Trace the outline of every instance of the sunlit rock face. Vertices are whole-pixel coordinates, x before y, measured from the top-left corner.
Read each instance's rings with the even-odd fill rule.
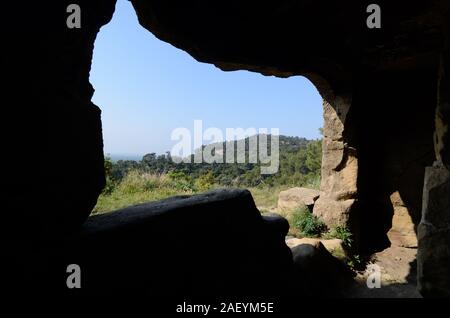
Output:
[[[448,61],[450,6],[447,0],[411,1],[378,1],[381,11],[381,29],[368,29],[366,22],[368,1],[282,1],[132,0],[140,23],[160,39],[188,52],[199,61],[213,64],[226,71],[244,69],[282,77],[304,75],[314,83],[324,99],[324,151],[321,192],[313,212],[325,218],[329,227],[339,223],[352,228],[359,250],[369,252],[379,250],[391,244],[387,233],[391,230],[395,209],[391,200],[392,193],[398,193],[415,229],[419,223],[419,278],[422,294],[430,296],[449,295],[450,283],[430,274],[437,269],[448,276],[448,227],[448,180],[444,178],[449,168],[449,118]],[[90,1],[79,0],[82,16],[81,29],[68,29],[66,8],[73,1],[60,1],[56,4],[9,2],[1,7],[5,15],[0,21],[6,46],[2,53],[3,95],[4,115],[9,125],[4,127],[5,151],[9,155],[2,180],[7,186],[3,236],[11,238],[37,235],[52,236],[79,229],[88,217],[104,184],[103,157],[100,111],[91,101],[93,90],[88,80],[95,38],[101,26],[109,22],[114,12],[115,0]],[[424,187],[425,167],[428,173]]]

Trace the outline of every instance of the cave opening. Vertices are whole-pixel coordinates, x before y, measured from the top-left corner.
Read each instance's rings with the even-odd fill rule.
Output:
[[[294,187],[309,187],[319,190],[321,169],[323,113],[322,98],[316,88],[307,78],[300,76],[281,78],[245,71],[224,72],[209,64],[199,63],[186,53],[158,39],[139,25],[135,13],[129,1],[118,1],[113,19],[98,35],[95,44],[90,80],[95,90],[93,100],[102,110],[104,150],[107,161],[107,185],[94,210],[94,214],[110,211],[135,204],[181,194],[192,194],[218,187],[241,187],[250,189],[258,207],[264,213],[277,212],[278,192]],[[279,157],[275,164],[272,155],[275,139]],[[230,163],[227,154],[230,147],[237,150]],[[118,197],[128,191],[132,193],[129,198]],[[175,189],[166,189],[167,183],[174,183]],[[202,155],[198,162],[197,153],[201,147]],[[146,188],[145,193],[141,193],[136,187]],[[256,145],[256,156],[251,148]],[[265,164],[261,162],[264,158],[270,161]],[[156,193],[162,187],[165,193]],[[215,146],[223,142],[223,148]],[[261,151],[267,144],[267,151]],[[257,142],[253,143],[254,135]]]
[[[240,66],[231,66],[232,72],[223,72],[208,64],[199,63],[186,54],[153,37],[151,33],[143,29],[139,35],[132,31],[140,28],[130,4],[119,1],[114,18],[100,33],[95,46],[91,81],[97,90],[92,100],[102,108],[105,146],[105,153],[114,156],[129,169],[142,162],[153,163],[163,160],[162,153],[170,148],[166,145],[154,152],[147,142],[145,150],[126,153],[109,150],[114,141],[122,140],[124,144],[133,145],[143,136],[154,142],[165,135],[168,141],[174,129],[195,129],[195,121],[206,117],[205,128],[218,128],[224,133],[228,127],[290,127],[277,119],[280,114],[294,121],[313,113],[316,118],[308,117],[307,121],[318,123],[317,118],[324,118],[322,136],[315,134],[311,139],[321,139],[322,155],[320,166],[321,181],[313,181],[313,187],[320,188],[320,196],[309,209],[329,227],[342,226],[351,229],[357,252],[363,255],[371,255],[384,250],[392,245],[409,248],[417,248],[417,225],[419,221],[424,168],[434,160],[430,135],[432,131],[432,109],[426,111],[430,125],[424,125],[422,130],[416,130],[417,138],[422,143],[410,164],[404,153],[398,158],[387,157],[386,153],[395,154],[400,147],[414,147],[414,142],[400,146],[400,142],[408,139],[405,133],[413,128],[414,124],[423,119],[415,116],[423,113],[421,109],[402,122],[404,109],[396,106],[409,104],[403,99],[412,87],[423,88],[424,110],[435,89],[431,80],[424,86],[423,80],[415,82],[416,78],[393,78],[391,82],[366,79],[363,86],[357,84],[349,87],[339,82],[339,76],[328,81],[316,74],[306,74],[310,81],[303,77],[291,76],[296,73],[273,71],[278,75],[289,79],[272,78],[237,70]],[[283,108],[286,96],[301,101],[305,96],[292,96],[292,92],[307,86],[314,94],[314,103],[324,106],[306,105],[308,109]],[[268,181],[244,169],[233,176],[251,180],[255,186]],[[273,190],[271,204],[257,204],[262,212],[278,212],[273,204]],[[214,118],[229,118],[230,111],[236,120],[222,125],[215,122]],[[255,76],[255,81],[249,86],[242,85],[240,76]],[[151,188],[158,187],[159,181],[140,180],[142,186]],[[289,183],[291,187],[309,185],[300,178]],[[131,200],[121,207],[145,201],[149,198],[137,196],[137,200]],[[183,175],[175,175],[182,187],[189,188]],[[177,54],[181,54],[192,62],[184,66],[178,59]],[[167,102],[155,101],[151,95],[173,98]],[[366,111],[368,106],[386,110],[374,114]],[[368,101],[373,89],[389,93],[377,95]],[[246,91],[254,91],[260,100],[251,100]],[[297,173],[294,165],[285,171],[291,177]],[[136,63],[127,69],[118,67],[131,60]],[[156,74],[151,85],[145,82],[150,73]],[[261,196],[266,203],[268,194],[253,192],[254,197]],[[108,47],[104,40],[117,43],[120,48]],[[391,109],[396,109],[387,120],[382,115]],[[214,73],[224,77],[223,82],[215,82]],[[201,91],[200,98],[195,101],[192,94],[197,90]],[[131,16],[134,24],[120,24]],[[276,87],[282,94],[269,96]],[[281,130],[280,134],[299,135],[298,131],[290,133]],[[387,129],[380,131],[379,122],[384,122]],[[231,95],[241,103],[229,103]],[[169,121],[174,124],[168,129],[162,124]],[[135,43],[147,43],[149,47],[141,48]],[[271,100],[271,108],[260,107]],[[107,85],[101,79],[101,75],[109,78]],[[227,69],[226,64],[217,63],[221,69]],[[150,66],[144,64],[149,59],[155,62]],[[128,95],[110,96],[121,91]],[[122,30],[122,34],[113,32],[115,28]],[[202,82],[192,74],[204,77]],[[114,116],[110,107],[119,112]],[[404,82],[398,94],[399,82]],[[177,107],[177,101],[182,103],[183,108]],[[215,103],[208,102],[206,97],[211,98]],[[417,101],[410,100],[411,104],[417,105]],[[168,196],[179,194],[171,191]],[[201,169],[200,175],[208,170]],[[189,149],[196,151],[192,144]],[[130,48],[131,53],[122,48]],[[314,128],[322,127],[322,122]],[[398,140],[390,138],[394,134]],[[195,145],[195,137],[190,139]],[[253,70],[260,71],[256,65]],[[172,82],[175,77],[179,83]],[[147,103],[138,102],[139,98]]]

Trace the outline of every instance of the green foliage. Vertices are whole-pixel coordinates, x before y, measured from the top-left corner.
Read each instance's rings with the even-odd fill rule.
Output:
[[[116,182],[114,177],[112,173],[114,164],[109,156],[106,156],[104,160],[104,166],[106,182],[105,186],[102,193],[107,194],[111,194],[114,190],[116,186]]]
[[[170,153],[158,155],[154,153],[145,154],[141,161],[127,160],[120,160],[114,163],[109,157],[105,158],[106,187],[99,199],[94,212],[103,212],[142,202],[160,199],[179,194],[190,194],[209,190],[215,186],[230,187],[250,188],[254,197],[256,204],[270,210],[276,207],[277,198],[280,191],[295,186],[302,186],[318,189],[320,184],[321,140],[308,140],[304,138],[295,137],[279,136],[279,144],[280,164],[278,173],[271,175],[260,175],[261,163],[234,163],[230,164],[208,163],[175,163]],[[245,141],[245,153],[247,160],[250,153],[248,137]],[[223,143],[225,153],[226,147],[235,146],[236,140]],[[307,233],[315,231],[310,229],[314,221],[304,224]],[[270,135],[268,135],[268,145],[270,145]]]
[[[315,141],[317,142],[312,142],[307,145],[306,154],[305,165],[309,171],[314,173],[318,171],[320,171],[321,167],[322,157],[322,142],[320,141]]]
[[[194,183],[195,187],[198,191],[206,191],[212,188],[214,185],[216,181],[212,171],[210,171],[205,174],[200,175],[195,181]]]
[[[127,195],[138,193],[144,191],[150,191],[161,186],[166,181],[162,178],[155,175],[143,174],[138,171],[130,171],[126,176],[117,186],[117,191]]]
[[[125,177],[120,181],[110,193],[102,193],[99,198],[93,213],[102,213],[141,203],[164,199],[171,196],[180,195],[193,194],[192,186],[180,186],[186,181],[181,178],[175,181],[166,175],[149,174],[138,170],[134,170],[127,173]]]
[[[113,180],[120,181],[131,171],[138,170],[144,173],[161,175],[166,174],[179,181],[176,173],[181,172],[193,180],[189,180],[184,177],[181,187],[186,187],[190,181],[195,180],[209,172],[214,176],[214,183],[223,186],[244,187],[275,186],[304,186],[318,188],[320,184],[321,152],[322,144],[321,140],[308,140],[304,138],[295,137],[279,136],[279,146],[280,164],[278,173],[271,175],[260,175],[260,169],[261,163],[234,163],[230,164],[208,163],[175,163],[169,153],[158,155],[151,153],[145,155],[140,162],[129,160],[120,160],[112,164],[111,173]],[[245,156],[247,159],[250,153],[249,146],[249,138],[245,140]],[[227,142],[222,145],[225,154],[226,147],[235,146],[236,142]],[[199,186],[204,189],[203,185]]]
[[[349,257],[347,261],[347,265],[350,269],[354,270],[358,270],[363,268],[364,262],[360,256],[356,254],[354,254]]]
[[[178,190],[183,191],[194,191],[195,189],[194,182],[193,178],[185,174],[184,172],[180,171],[170,171],[167,175],[167,176],[171,181],[172,187]]]
[[[344,226],[337,226],[332,228],[330,232],[324,237],[329,238],[336,238],[342,240],[343,243],[345,247],[350,248],[352,247],[353,241],[352,234],[348,228]]]
[[[299,230],[302,236],[309,237],[317,237],[321,235],[321,234],[326,228],[325,224],[318,218],[312,214],[306,206],[302,206],[295,210],[292,215],[292,223],[295,228]]]

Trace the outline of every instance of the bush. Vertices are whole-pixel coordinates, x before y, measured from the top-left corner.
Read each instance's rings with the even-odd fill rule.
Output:
[[[102,192],[102,194],[107,195],[109,195],[115,190],[116,186],[116,182],[115,182],[108,176],[106,176],[106,183],[104,188]]]
[[[140,172],[140,171],[135,170],[129,172],[116,187],[114,190],[117,190],[117,192],[125,194],[133,194],[142,192],[147,191],[152,191],[169,186],[170,182],[166,176],[162,175],[158,175]]]
[[[105,186],[102,192],[103,194],[107,195],[111,194],[114,190],[116,186],[116,181],[113,176],[112,172],[114,164],[109,156],[104,157],[104,165],[105,177],[106,181]]]
[[[322,232],[326,230],[325,224],[318,218],[312,214],[306,206],[303,206],[294,211],[292,215],[292,223],[294,227],[300,231],[301,235],[308,237],[316,237],[320,236]]]
[[[171,182],[171,186],[176,189],[180,191],[195,191],[194,183],[192,178],[181,171],[170,171],[167,175],[167,176]]]
[[[352,234],[348,228],[344,226],[335,226],[337,227],[333,227],[331,231],[327,234],[327,238],[336,238],[342,240],[343,243],[345,247],[350,248],[352,245],[353,241]]]
[[[215,182],[215,179],[213,174],[212,171],[210,171],[205,174],[200,175],[195,181],[195,188],[199,191],[206,191],[210,189],[214,186]]]
[[[351,255],[347,261],[347,265],[350,269],[355,270],[363,270],[365,267],[365,263],[359,255],[355,254],[356,255]]]

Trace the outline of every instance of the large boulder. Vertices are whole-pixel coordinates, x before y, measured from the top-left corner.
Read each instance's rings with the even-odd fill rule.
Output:
[[[292,248],[293,260],[293,271],[294,283],[300,282],[297,287],[299,293],[311,297],[337,297],[342,296],[342,291],[351,281],[353,274],[343,263],[329,253],[320,241],[317,240],[298,245]]]
[[[346,257],[346,252],[342,240],[338,239],[326,239],[304,238],[290,238],[286,240],[287,246],[291,248],[291,249],[303,244],[309,244],[315,246],[317,246],[320,242],[326,249],[329,252],[334,256],[338,258],[342,259]]]
[[[168,297],[192,295],[280,295],[286,290],[292,265],[292,253],[284,242],[289,227],[286,220],[278,216],[262,217],[255,205],[250,193],[245,190],[228,190],[211,191],[200,195],[176,197],[160,201],[138,205],[114,212],[90,217],[80,231],[63,238],[45,242],[38,241],[21,243],[21,248],[3,249],[3,255],[9,262],[3,262],[0,268],[8,277],[3,282],[3,287],[14,290],[20,295],[24,289],[34,295],[46,297],[83,295],[96,298],[105,296],[142,297],[147,301],[153,297]],[[66,269],[69,264],[78,264],[81,270],[82,288],[77,291],[66,289]]]
[[[320,197],[314,206],[313,214],[319,218],[330,228],[334,226],[346,226],[348,221],[351,209],[356,199],[340,200],[336,200],[332,198],[326,197]]]
[[[278,200],[278,209],[282,211],[287,211],[292,210],[300,206],[312,207],[317,199],[318,199],[320,195],[320,191],[313,189],[306,188],[300,187],[296,187],[280,192]]]

